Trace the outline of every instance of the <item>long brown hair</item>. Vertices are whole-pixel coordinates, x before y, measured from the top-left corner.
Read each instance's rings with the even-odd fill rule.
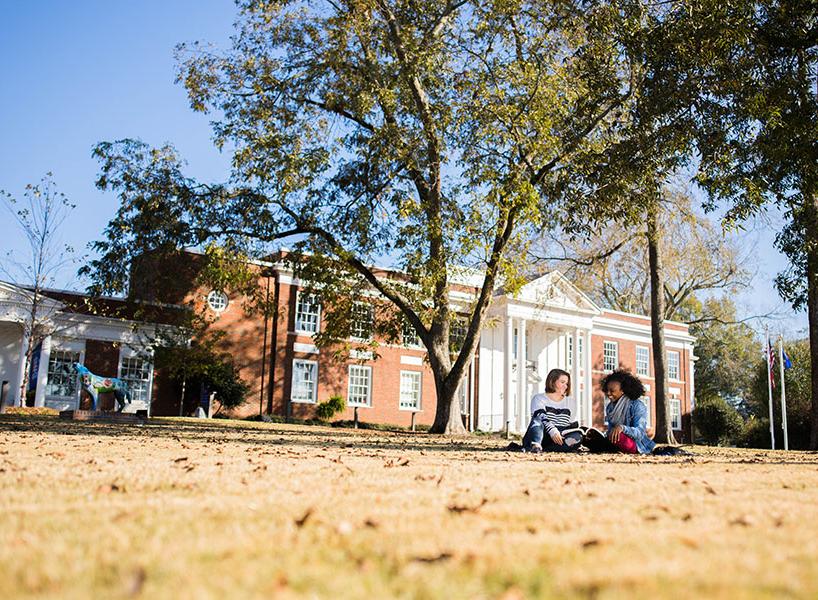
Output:
[[[571,390],[571,375],[567,371],[560,369],[552,369],[546,377],[545,388],[546,393],[552,393],[556,391],[555,384],[558,379],[562,376],[566,376],[568,379],[568,385],[566,389],[565,396],[570,396]]]

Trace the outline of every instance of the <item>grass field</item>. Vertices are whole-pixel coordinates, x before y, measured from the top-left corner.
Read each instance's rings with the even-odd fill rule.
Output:
[[[502,451],[505,441],[488,435],[447,440],[429,435],[224,421],[156,420],[142,426],[65,422],[52,417],[0,415],[0,598],[303,598],[726,598],[818,598],[818,454],[697,448],[693,457],[561,456],[513,454]]]

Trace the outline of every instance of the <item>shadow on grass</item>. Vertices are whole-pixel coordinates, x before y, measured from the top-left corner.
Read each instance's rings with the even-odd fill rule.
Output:
[[[438,435],[397,430],[351,429],[326,426],[182,418],[166,418],[150,419],[143,424],[127,424],[92,421],[63,420],[55,416],[0,414],[0,432],[39,433],[70,436],[77,435],[119,438],[157,438],[220,444],[224,442],[245,444],[249,446],[272,445],[305,446],[315,451],[380,450],[462,452],[480,453],[481,460],[499,461],[526,460],[545,462],[641,462],[645,464],[681,463],[767,464],[818,465],[818,452],[791,451],[787,453],[760,449],[707,448],[697,446],[692,456],[669,457],[577,454],[569,455],[532,455],[506,451],[507,440],[497,435],[474,434],[451,438]]]

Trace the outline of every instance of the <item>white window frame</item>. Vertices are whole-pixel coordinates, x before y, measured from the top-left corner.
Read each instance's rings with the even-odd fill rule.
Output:
[[[644,402],[646,406],[646,424],[649,429],[653,426],[652,419],[651,400],[649,396],[644,396]]]
[[[680,353],[677,351],[667,351],[667,369],[668,379],[676,381],[680,381]],[[674,360],[670,360],[673,355]],[[675,369],[675,373],[673,372]]]
[[[321,305],[320,300],[316,294],[298,291],[296,300],[295,329],[296,332],[310,335],[320,332],[321,316]],[[315,312],[307,312],[302,310],[303,304],[308,304],[315,307]],[[311,319],[305,319],[305,317],[311,317],[315,317],[314,326]]]
[[[650,377],[650,348],[646,346],[637,345],[635,352],[635,361],[636,375],[641,376]],[[641,360],[641,364],[644,364],[644,370],[640,369],[640,350],[646,355],[643,362]]]
[[[118,362],[117,377],[127,384],[129,380],[123,377],[123,364],[125,360],[136,359],[144,361],[147,365],[148,379],[144,380],[147,386],[147,397],[143,400],[136,400],[131,391],[130,384],[128,387],[129,396],[132,402],[144,402],[147,407],[151,406],[152,396],[153,374],[153,357],[142,352],[141,353],[130,348],[123,347],[120,350]]]
[[[318,362],[313,360],[293,359],[292,364],[292,371],[290,397],[292,403],[314,404],[317,402],[318,380]],[[311,398],[307,399],[302,397],[296,397],[295,393],[298,382],[296,378],[299,372],[298,367],[302,365],[309,365],[314,368],[314,377]]]
[[[618,342],[606,340],[603,343],[603,370],[609,372],[615,371],[619,366],[618,346]],[[611,369],[609,359],[613,359],[613,366]],[[612,350],[612,354],[608,351]]]
[[[677,397],[672,397],[669,399],[671,418],[671,428],[674,430],[682,430],[681,415],[681,399]]]
[[[360,365],[349,365],[348,370],[348,384],[347,405],[353,407],[372,407],[372,402],[371,396],[373,380],[372,379],[372,367]],[[359,383],[353,383],[355,377],[360,377],[362,373],[366,373],[366,396],[365,400],[358,400],[353,398],[353,386],[356,385],[360,387]]]
[[[399,400],[399,410],[418,412],[422,409],[422,371],[408,371],[400,370],[400,377]],[[417,393],[416,397],[411,404],[404,401],[404,396],[415,392],[415,387]],[[405,383],[411,379],[413,390],[406,390]]]
[[[229,297],[223,290],[213,290],[207,294],[207,303],[210,309],[216,313],[219,314],[225,311],[229,305]]]
[[[421,343],[419,335],[412,325],[404,318],[403,320],[401,336],[401,342],[403,346],[413,348],[421,347]],[[412,337],[412,340],[407,340],[407,337]]]
[[[583,364],[584,352],[584,336],[580,334],[577,338],[577,358],[579,362],[581,368]]]
[[[350,338],[354,340],[363,341],[369,341],[373,339],[374,331],[374,309],[371,304],[364,302],[354,302],[351,310],[350,319]],[[368,327],[368,335],[362,336],[357,334],[364,333],[362,328],[357,325],[363,321],[363,318],[358,318],[362,315],[357,315],[356,312],[362,309],[367,311],[369,320]]]
[[[45,367],[46,371],[44,400],[46,403],[63,402],[71,402],[78,406],[80,401],[82,385],[79,380],[79,376],[73,368],[73,362],[84,364],[85,356],[85,346],[84,342],[78,342],[64,341],[58,342],[52,341],[47,364],[43,365],[41,360],[39,370]],[[77,355],[77,360],[73,361],[69,368],[69,375],[74,377],[76,388],[73,394],[68,396],[49,393],[50,377],[51,373],[50,368],[52,361],[56,354],[61,352],[64,353],[69,353]]]

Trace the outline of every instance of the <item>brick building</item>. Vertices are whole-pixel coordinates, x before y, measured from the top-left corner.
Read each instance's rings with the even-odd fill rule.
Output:
[[[197,289],[193,283],[201,256],[188,252],[170,270],[149,265],[136,269],[129,301],[165,307],[190,307],[204,312],[224,335],[220,342],[251,389],[245,404],[231,413],[237,418],[262,413],[306,418],[314,415],[316,404],[338,394],[347,399],[347,409],[335,418],[352,419],[356,410],[361,421],[402,425],[433,423],[436,399],[433,377],[415,333],[405,327],[399,344],[370,338],[374,295],[354,303],[353,348],[349,360],[338,360],[333,348],[317,347],[314,337],[325,325],[319,300],[302,291],[301,283],[284,263],[257,264],[259,290],[278,309],[275,318],[246,313],[246,299],[221,290]],[[582,423],[601,425],[605,399],[599,390],[599,379],[615,368],[624,367],[639,375],[648,389],[651,425],[654,419],[651,335],[649,317],[601,309],[557,271],[524,285],[515,297],[499,291],[493,300],[477,352],[457,393],[465,425],[471,430],[525,430],[530,396],[541,390],[548,370],[558,367],[570,371]],[[83,319],[83,327],[67,328],[39,350],[42,368],[37,376],[36,404],[64,408],[79,405],[77,386],[60,388],[57,380],[66,379],[64,365],[78,358],[98,374],[133,379],[141,401],[155,415],[190,414],[199,403],[202,390],[188,384],[184,400],[181,386],[154,372],[149,345],[137,352],[141,338],[136,332],[154,325],[74,313],[69,306],[61,319]],[[693,341],[685,324],[666,321],[665,330],[672,424],[678,439],[690,440],[694,366]],[[0,350],[0,367],[11,374],[18,365],[22,341],[8,315],[0,314],[0,343],[18,350]],[[466,306],[477,292],[477,280],[463,275],[452,285],[452,306]],[[521,378],[518,357],[522,356],[525,376]],[[383,270],[382,277],[401,275]]]

